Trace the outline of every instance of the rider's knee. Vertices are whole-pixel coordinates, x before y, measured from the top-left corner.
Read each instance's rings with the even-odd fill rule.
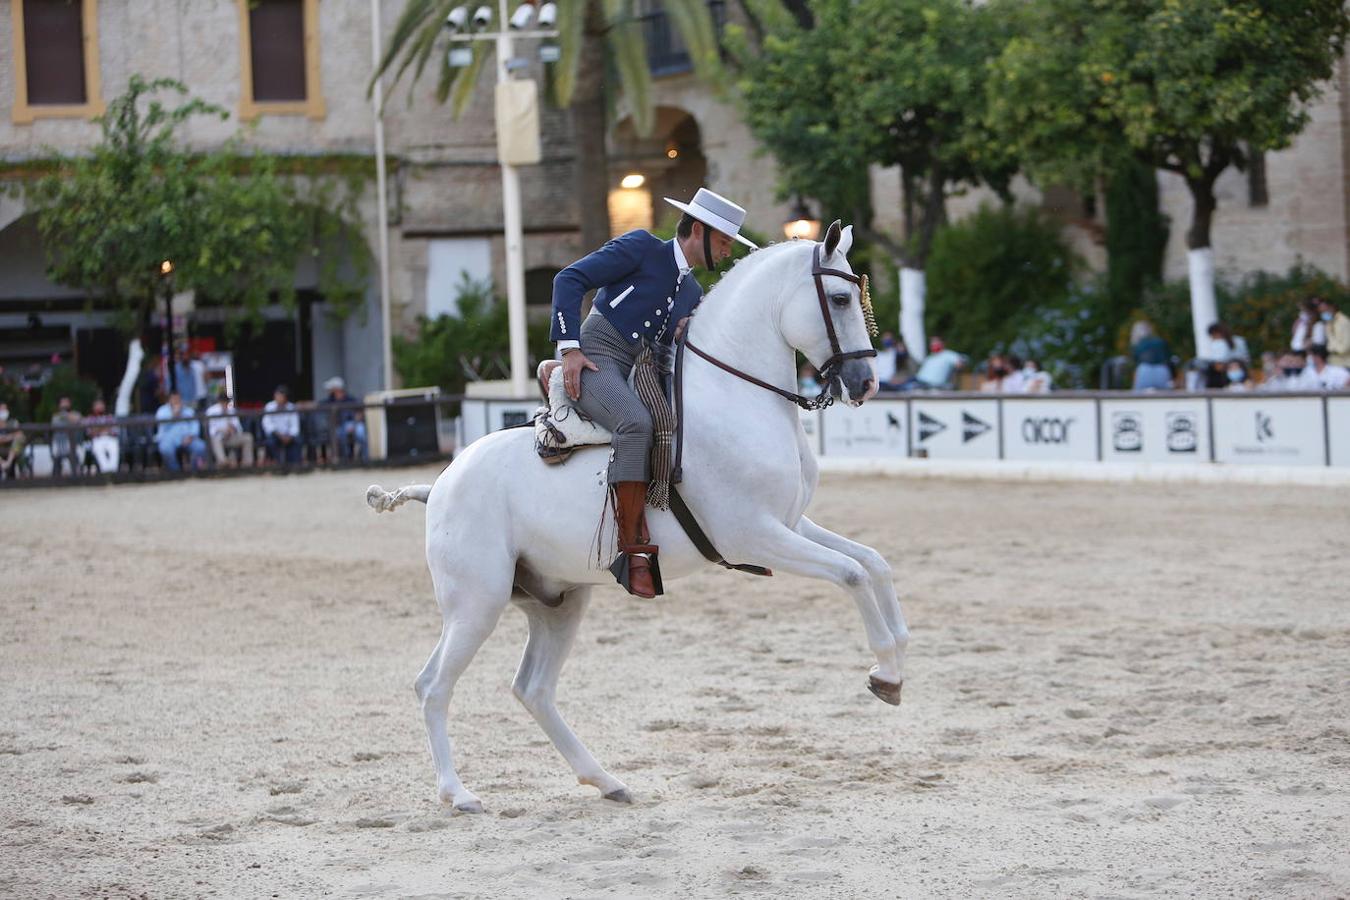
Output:
[[[620,423],[616,431],[621,434],[650,438],[654,432],[654,427],[651,415],[643,408],[640,415],[635,410],[631,416],[624,421]]]

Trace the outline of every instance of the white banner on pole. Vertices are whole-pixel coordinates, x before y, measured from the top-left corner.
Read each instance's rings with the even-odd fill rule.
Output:
[[[1120,462],[1208,463],[1210,459],[1209,430],[1207,403],[1203,397],[1153,397],[1135,396],[1128,399],[1102,399],[1101,404],[1101,441],[1103,461]]]
[[[1326,434],[1324,430],[1322,399],[1315,397],[1279,397],[1251,395],[1241,398],[1217,398],[1212,401],[1215,462],[1254,465],[1303,465],[1318,466],[1326,464]]]
[[[908,452],[905,429],[905,401],[874,399],[857,408],[839,402],[824,410],[820,423],[823,433],[823,454],[830,456],[879,457],[905,457]]]
[[[1098,434],[1095,400],[1026,400],[1005,398],[1002,402],[1002,427],[1004,458],[1011,460],[1061,460],[1094,461],[1098,459]]]
[[[940,459],[999,459],[998,406],[997,401],[979,399],[967,400],[914,399],[911,404],[911,429],[914,455]]]

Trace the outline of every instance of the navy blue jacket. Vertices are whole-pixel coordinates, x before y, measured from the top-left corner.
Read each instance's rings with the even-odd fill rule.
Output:
[[[593,305],[633,345],[643,338],[654,341],[668,320],[672,323],[661,337],[661,343],[672,343],[676,322],[692,312],[702,298],[702,289],[692,272],[684,278],[677,296],[674,291],[679,274],[674,255],[673,241],[663,241],[644,230],[635,230],[613,239],[597,250],[559,272],[554,282],[550,341],[579,340],[581,302],[586,291],[597,290]]]

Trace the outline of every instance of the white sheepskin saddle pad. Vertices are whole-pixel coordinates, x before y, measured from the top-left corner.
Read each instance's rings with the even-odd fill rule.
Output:
[[[588,418],[573,405],[564,388],[562,366],[554,368],[549,383],[549,405],[538,409],[535,424],[536,448],[541,458],[550,463],[562,462],[578,447],[590,445],[609,445],[612,437],[611,432]]]

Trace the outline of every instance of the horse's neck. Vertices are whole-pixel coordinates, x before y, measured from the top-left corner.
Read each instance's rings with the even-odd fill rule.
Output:
[[[782,336],[779,326],[779,304],[783,282],[783,267],[791,262],[791,258],[767,260],[762,271],[747,272],[733,284],[712,292],[699,307],[689,326],[689,339],[702,351],[726,365],[781,389],[796,392],[795,353]],[[786,403],[782,398],[722,371],[721,376],[751,387],[773,402]]]

